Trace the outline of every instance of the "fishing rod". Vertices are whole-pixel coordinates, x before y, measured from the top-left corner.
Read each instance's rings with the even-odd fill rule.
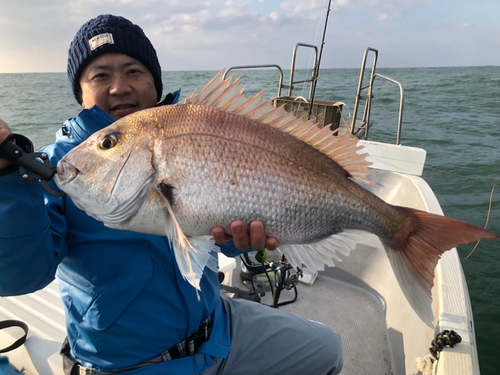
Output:
[[[314,100],[315,93],[318,79],[321,60],[322,59],[322,55],[325,42],[326,33],[328,22],[329,16],[331,9],[331,0],[329,0],[327,12],[325,20],[325,24],[323,34],[319,57],[317,62],[315,65],[315,69],[311,99],[309,110],[308,119],[310,119],[312,111]]]

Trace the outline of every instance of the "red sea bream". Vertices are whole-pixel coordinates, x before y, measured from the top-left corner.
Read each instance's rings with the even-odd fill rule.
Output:
[[[319,128],[312,122],[299,119],[261,99],[261,94],[246,99],[239,87],[239,81],[220,80],[220,73],[197,95],[193,95],[182,104],[152,108],[132,114],[97,132],[67,154],[58,164],[57,185],[72,198],[76,205],[108,227],[169,236],[172,240],[179,268],[193,285],[197,286],[205,265],[216,267],[211,260],[212,250],[216,249],[210,236],[211,229],[221,225],[228,233],[230,223],[238,218],[247,224],[254,220],[262,220],[267,234],[278,239],[281,249],[296,266],[304,265],[313,271],[323,269],[324,265],[332,266],[337,252],[346,253],[355,246],[355,239],[350,230],[362,230],[376,234],[383,243],[398,281],[408,300],[420,315],[429,317],[434,268],[442,253],[451,248],[483,238],[497,238],[497,234],[463,222],[417,210],[388,204],[364,188],[360,183],[369,183],[369,165],[353,138],[333,136],[329,127]]]

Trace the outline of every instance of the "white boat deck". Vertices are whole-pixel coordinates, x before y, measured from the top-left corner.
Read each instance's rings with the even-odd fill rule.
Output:
[[[6,354],[11,364],[19,370],[24,369],[24,373],[28,375],[35,374],[62,374],[62,360],[59,352],[66,334],[65,320],[63,306],[59,293],[57,282],[55,281],[44,289],[33,293],[21,296],[0,298],[0,320],[20,320],[28,324],[29,328],[28,339],[24,345]],[[11,344],[24,334],[23,330],[16,327],[0,330],[0,347],[4,348]]]

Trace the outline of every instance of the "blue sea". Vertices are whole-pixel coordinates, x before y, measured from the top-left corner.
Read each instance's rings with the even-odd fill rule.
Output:
[[[481,226],[486,224],[491,196],[491,209],[488,228],[500,234],[500,186],[495,186],[500,180],[500,66],[470,67],[378,69],[377,73],[398,80],[404,87],[404,111],[401,144],[424,148],[427,152],[426,166],[423,176],[437,195],[445,215]],[[30,137],[37,148],[54,141],[54,134],[68,117],[75,117],[80,109],[73,97],[65,73],[0,74],[0,117],[16,132]],[[499,373],[500,363],[497,340],[500,335],[500,240],[481,241],[471,258],[462,261],[472,303],[481,372],[485,375]],[[399,89],[391,83],[376,77],[374,86],[371,118],[374,124],[370,131],[370,140],[395,142],[399,103]],[[352,113],[359,76],[359,69],[321,69],[316,95],[317,99],[345,102],[344,114]],[[195,89],[199,89],[216,74],[212,71],[186,71],[182,72],[163,72],[164,93],[182,88],[181,98],[188,96]],[[266,88],[267,99],[277,95],[276,83],[279,75],[277,70],[244,71],[242,82],[248,96]],[[474,244],[458,248],[460,256],[464,258],[472,251]],[[296,80],[310,77],[310,71],[300,70],[295,73]],[[293,96],[308,96],[308,89],[296,87]],[[289,72],[285,71],[285,80],[287,84]]]

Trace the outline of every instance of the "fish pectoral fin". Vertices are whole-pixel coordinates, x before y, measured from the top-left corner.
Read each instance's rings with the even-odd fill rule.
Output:
[[[212,236],[207,235],[205,236],[198,236],[188,237],[188,240],[194,252],[190,254],[191,258],[191,262],[193,266],[193,270],[201,270],[202,273],[205,266],[217,274],[218,271],[218,260],[216,253],[220,252],[220,247],[216,246],[215,242]],[[201,273],[200,276],[201,279]]]
[[[343,262],[339,255],[349,256],[350,251],[354,249],[359,241],[359,231],[351,230],[347,230],[333,235],[315,243],[307,244],[291,244],[281,245],[279,248],[286,256],[291,265],[300,267],[305,266],[312,272],[323,271],[325,266],[334,267],[336,262]]]
[[[173,204],[173,200],[174,192],[173,194],[174,186],[171,185],[166,183],[161,182],[157,187],[157,189],[162,196],[167,200],[170,206],[174,205]]]
[[[201,290],[199,283],[203,275],[203,270],[207,267],[217,273],[218,269],[218,265],[217,258],[212,255],[214,251],[220,250],[220,248],[215,245],[215,242],[211,236],[204,236],[186,237],[181,231],[177,238],[183,238],[179,241],[172,241],[173,249],[177,264],[181,273],[186,280],[198,290]]]
[[[212,254],[215,251],[220,251],[220,248],[216,246],[213,237],[209,236],[201,236],[187,237],[182,230],[175,216],[168,198],[163,194],[161,184],[157,188],[158,194],[163,198],[164,204],[164,210],[167,217],[165,221],[165,234],[170,239],[177,265],[183,277],[198,290],[200,290],[200,282],[205,266],[217,272],[217,261]]]

